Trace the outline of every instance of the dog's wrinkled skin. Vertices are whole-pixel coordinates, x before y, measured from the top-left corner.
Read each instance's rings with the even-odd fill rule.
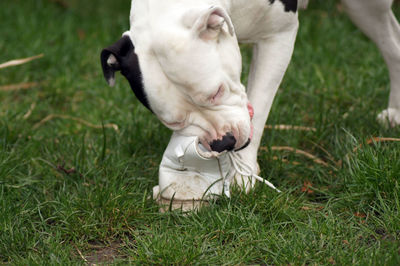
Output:
[[[136,51],[139,56],[146,93],[152,109],[166,126],[184,135],[198,135],[206,147],[215,140],[221,139],[230,132],[237,140],[235,148],[241,148],[251,136],[251,129],[249,113],[247,107],[248,103],[244,86],[240,83],[241,63],[241,56],[230,18],[224,9],[196,1],[181,1],[177,4],[172,1],[164,1],[155,2],[153,9],[148,5],[140,1],[135,2],[131,18],[131,26],[130,35],[136,46]],[[150,12],[146,28],[139,22],[144,12]]]
[[[234,140],[226,149],[240,149],[251,138],[249,146],[239,152],[241,156],[257,173],[257,153],[263,131],[274,97],[291,58],[298,28],[297,7],[305,8],[309,0],[133,0],[130,19],[131,27],[124,35],[131,48],[129,57],[119,54],[115,47],[102,54],[103,69],[110,84],[114,83],[113,72],[118,69],[128,78],[132,87],[143,103],[168,127],[182,134],[199,136],[204,146],[214,151],[212,143],[227,137]],[[391,80],[391,90],[389,107],[378,116],[379,120],[392,126],[400,125],[400,54],[400,27],[391,10],[392,0],[341,0],[352,20],[378,45],[389,68]],[[241,59],[238,42],[254,43],[254,49],[246,95],[244,86],[240,83]],[[236,180],[247,189],[254,185],[254,180],[245,181],[240,177]],[[135,68],[126,68],[133,62],[139,63]],[[137,73],[132,77],[132,71]]]
[[[282,48],[273,57],[271,69],[267,75],[272,78],[264,85],[277,87],[290,60],[298,24],[296,12],[285,12],[285,6],[280,2],[256,1],[250,6],[247,1],[222,1],[174,0],[150,1],[133,1],[130,18],[131,28],[124,35],[129,37],[134,45],[135,52],[138,57],[146,99],[150,108],[167,127],[182,134],[199,136],[204,147],[214,150],[212,143],[227,136],[233,136],[234,140],[233,149],[239,149],[247,144],[253,133],[251,120],[253,109],[249,103],[244,86],[240,83],[241,67],[241,58],[237,36],[243,41],[251,42],[266,39],[271,46],[278,46]],[[262,96],[263,100],[272,101],[267,94]],[[115,63],[113,58],[106,58],[110,64]],[[253,14],[250,22],[249,14]],[[276,22],[268,23],[269,19]]]
[[[240,83],[241,65],[241,56],[232,23],[225,9],[198,1],[137,1],[132,5],[130,37],[135,45],[135,50],[139,58],[146,95],[152,110],[167,127],[182,134],[199,136],[204,146],[209,147],[209,143],[222,138],[230,132],[236,139],[235,148],[241,148],[251,136],[251,126],[247,99],[244,86]]]

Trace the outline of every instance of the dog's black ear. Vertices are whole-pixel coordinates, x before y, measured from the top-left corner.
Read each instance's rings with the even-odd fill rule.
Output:
[[[104,49],[101,53],[101,62],[104,76],[106,80],[111,87],[115,85],[115,71],[121,71],[121,74],[128,80],[133,91],[136,96],[141,103],[147,108],[151,111],[151,109],[145,93],[142,78],[142,74],[140,68],[138,57],[135,52],[134,46],[131,40],[128,36],[123,36],[122,38],[112,45]]]

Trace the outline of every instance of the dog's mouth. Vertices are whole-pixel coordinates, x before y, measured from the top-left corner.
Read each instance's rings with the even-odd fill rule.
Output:
[[[242,150],[246,148],[250,145],[251,141],[250,137],[247,142],[240,148],[235,150],[235,152],[241,151]]]
[[[206,140],[202,140],[200,141],[203,146],[208,150],[212,152],[223,153],[221,152],[230,151],[234,151],[236,152],[244,149],[250,145],[253,135],[253,130],[254,132],[253,123],[252,125],[251,121],[253,118],[254,114],[254,110],[251,104],[249,103],[248,102],[247,107],[250,118],[250,132],[249,136],[247,140],[243,145],[238,148],[237,147],[237,141],[239,138],[239,132],[229,132],[224,136],[221,139],[215,140],[211,142],[207,142]]]

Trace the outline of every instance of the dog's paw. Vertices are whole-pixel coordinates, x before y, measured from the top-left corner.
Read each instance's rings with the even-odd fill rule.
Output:
[[[390,108],[388,108],[380,113],[377,117],[378,122],[385,126],[386,127],[393,127],[400,126],[400,109]]]

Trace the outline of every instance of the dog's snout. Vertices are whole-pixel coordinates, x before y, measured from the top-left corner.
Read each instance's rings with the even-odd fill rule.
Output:
[[[230,151],[234,149],[237,141],[236,140],[232,133],[228,133],[220,140],[214,140],[210,145],[212,151],[218,152],[220,153],[224,151]]]

